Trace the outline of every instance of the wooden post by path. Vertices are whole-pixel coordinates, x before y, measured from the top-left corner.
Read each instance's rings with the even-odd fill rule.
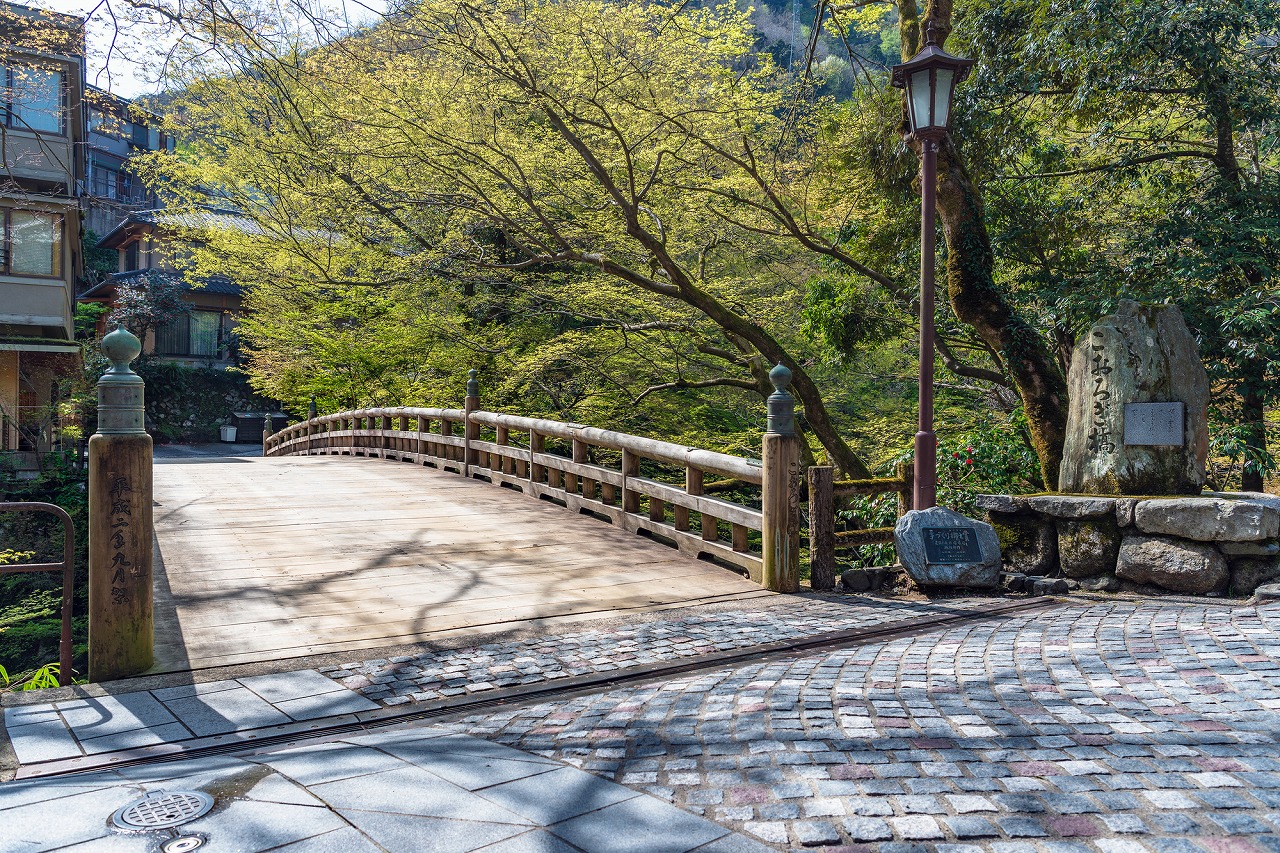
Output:
[[[468,379],[466,385],[466,395],[464,399],[464,412],[466,417],[464,425],[464,451],[463,470],[464,476],[469,477],[471,466],[478,464],[478,451],[472,450],[472,444],[479,439],[479,424],[471,421],[470,414],[480,408],[479,387],[477,377],[477,370],[471,368],[468,372]]]
[[[138,674],[150,668],[154,663],[152,560],[152,440],[144,428],[144,382],[128,366],[142,350],[137,337],[119,328],[102,340],[102,350],[112,365],[98,383],[98,431],[89,441],[89,681],[100,682]]]
[[[763,561],[762,586],[776,592],[793,592],[799,589],[800,547],[799,538],[800,468],[799,438],[794,429],[794,399],[787,390],[792,378],[791,371],[779,363],[769,374],[776,391],[768,398],[768,427],[763,439],[762,552]]]
[[[833,467],[813,465],[808,470],[809,538],[811,577],[811,585],[814,590],[829,590],[835,587],[835,529],[833,489],[834,485]]]

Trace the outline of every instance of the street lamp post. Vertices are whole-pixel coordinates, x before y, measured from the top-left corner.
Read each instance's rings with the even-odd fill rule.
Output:
[[[912,135],[921,143],[921,175],[922,201],[921,237],[919,417],[915,445],[915,458],[913,508],[919,510],[936,506],[937,463],[936,458],[936,436],[933,430],[934,392],[934,234],[936,207],[936,160],[939,143],[946,137],[955,86],[966,78],[974,61],[950,55],[937,46],[931,26],[925,47],[910,60],[892,68],[891,85],[906,89],[907,112]]]

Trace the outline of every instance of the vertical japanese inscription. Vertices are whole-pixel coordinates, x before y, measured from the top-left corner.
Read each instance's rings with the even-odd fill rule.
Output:
[[[1113,370],[1103,339],[1103,332],[1095,329],[1092,333],[1090,367],[1092,405],[1090,415],[1090,425],[1086,447],[1090,453],[1113,453],[1116,448],[1110,425],[1111,395],[1109,377]]]
[[[126,575],[138,576],[138,567],[130,561],[124,551],[128,541],[132,513],[130,497],[133,491],[127,477],[117,476],[112,478],[109,491],[111,536],[110,541],[113,552],[110,569],[112,573],[111,584],[111,601],[113,605],[122,606],[129,604],[130,598]]]

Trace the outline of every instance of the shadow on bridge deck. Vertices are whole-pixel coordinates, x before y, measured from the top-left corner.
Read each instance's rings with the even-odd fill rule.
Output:
[[[455,632],[491,633],[769,593],[729,571],[559,507],[454,474],[404,463],[335,457],[215,458],[167,458],[155,468],[157,560],[156,628],[158,672],[172,672],[420,642]]]

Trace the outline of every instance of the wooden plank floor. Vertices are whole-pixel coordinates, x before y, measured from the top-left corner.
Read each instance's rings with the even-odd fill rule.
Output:
[[[155,525],[158,549],[156,595],[157,672],[177,671],[425,641],[446,633],[487,633],[766,594],[754,584],[722,568],[682,556],[673,549],[510,490],[412,464],[358,457],[158,459],[155,468]]]

